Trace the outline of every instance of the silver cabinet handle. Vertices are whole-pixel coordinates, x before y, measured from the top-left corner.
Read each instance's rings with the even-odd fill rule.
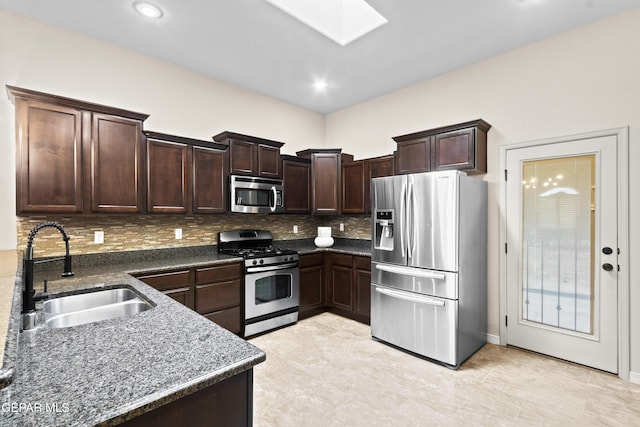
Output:
[[[430,271],[424,271],[412,269],[407,269],[400,267],[395,266],[385,265],[376,264],[375,268],[378,270],[393,273],[404,275],[419,277],[429,278],[439,280],[444,280],[446,277],[446,275],[442,273],[438,273]]]
[[[445,307],[445,302],[440,300],[415,295],[411,295],[407,293],[385,289],[375,288],[376,292],[395,298],[417,303],[431,305],[441,307]]]

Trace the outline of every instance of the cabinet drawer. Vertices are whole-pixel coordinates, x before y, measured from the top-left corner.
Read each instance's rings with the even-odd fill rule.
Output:
[[[332,265],[337,265],[352,268],[352,265],[353,259],[352,255],[334,253],[333,255],[332,253]]]
[[[241,332],[241,320],[240,307],[234,307],[226,309],[221,310],[211,313],[206,314],[203,316],[214,322],[220,326],[232,332],[237,334]]]
[[[355,265],[357,269],[370,271],[371,267],[371,259],[370,257],[360,256],[355,256],[354,259]]]
[[[301,255],[299,259],[299,264],[300,268],[303,268],[311,266],[324,265],[324,253],[316,253],[314,254]]]
[[[158,290],[163,291],[178,288],[189,287],[190,283],[189,270],[182,270],[184,271],[179,271],[163,273],[141,276],[137,276],[138,279]]]
[[[208,313],[226,308],[240,305],[241,297],[241,280],[233,280],[224,282],[202,285],[196,285],[195,296],[195,310],[201,314]]]
[[[239,262],[235,264],[232,264],[196,269],[195,284],[202,284],[217,281],[236,279],[242,277],[242,266]]]

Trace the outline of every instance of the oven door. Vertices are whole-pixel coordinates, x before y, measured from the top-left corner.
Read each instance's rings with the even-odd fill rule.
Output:
[[[299,269],[297,265],[294,267],[286,267],[282,268],[274,267],[249,267],[245,276],[245,319],[247,320],[285,310],[299,307]]]

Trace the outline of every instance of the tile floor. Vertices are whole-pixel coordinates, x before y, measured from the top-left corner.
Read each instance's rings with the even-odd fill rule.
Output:
[[[254,368],[254,426],[417,426],[445,425],[528,426],[551,425],[574,426],[640,426],[640,385],[622,381],[615,376],[518,349],[487,344],[456,371],[421,359],[372,340],[368,326],[328,313],[323,313],[286,328],[252,339],[252,343],[266,351],[268,360]]]

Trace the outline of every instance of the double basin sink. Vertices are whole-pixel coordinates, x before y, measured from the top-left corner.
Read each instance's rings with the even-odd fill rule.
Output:
[[[94,290],[84,293],[50,299],[44,302],[43,306],[44,312],[45,326],[51,328],[62,328],[97,322],[135,314],[151,309],[154,305],[132,289],[125,287],[117,287],[117,288]]]

